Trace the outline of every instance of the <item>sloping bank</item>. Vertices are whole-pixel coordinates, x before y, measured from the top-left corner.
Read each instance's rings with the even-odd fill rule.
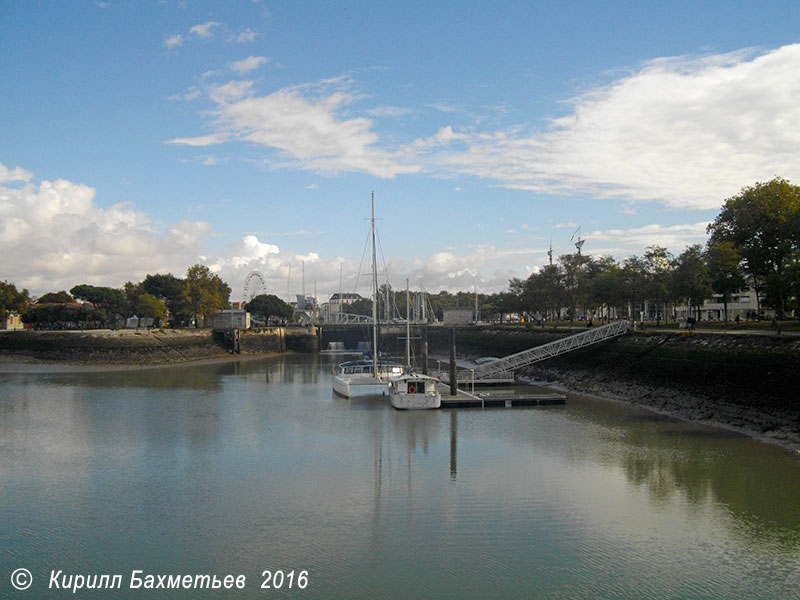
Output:
[[[795,449],[800,447],[800,338],[769,335],[733,335],[692,332],[660,333],[635,332],[527,367],[519,375],[541,380],[556,381],[566,389],[611,399],[627,401],[684,419],[727,427]],[[560,338],[571,333],[519,328],[473,328],[457,330],[457,350],[459,357],[503,356]],[[447,354],[447,330],[432,331],[428,334],[431,352]]]
[[[165,330],[154,330],[38,331],[0,331],[0,354],[30,359],[82,364],[157,365],[226,357],[232,354],[230,340],[207,329]],[[305,352],[316,349],[317,338],[315,328],[275,327],[243,332],[239,341],[241,354],[266,354],[293,351]]]

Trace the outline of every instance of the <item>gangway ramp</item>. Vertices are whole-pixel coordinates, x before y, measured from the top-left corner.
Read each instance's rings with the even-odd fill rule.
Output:
[[[476,382],[483,379],[487,379],[500,373],[507,372],[556,356],[606,340],[625,334],[631,326],[628,321],[621,320],[616,322],[589,329],[573,335],[483,364],[474,368],[474,378]]]

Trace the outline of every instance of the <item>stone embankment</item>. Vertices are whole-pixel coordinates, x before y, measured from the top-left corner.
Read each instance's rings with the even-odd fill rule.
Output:
[[[556,381],[565,389],[611,399],[623,400],[684,419],[728,427],[796,449],[800,446],[800,338],[771,335],[733,335],[692,332],[634,332],[618,338],[591,346],[529,366],[517,374],[537,380]],[[491,355],[500,357],[557,339],[575,332],[513,328],[472,328],[457,330],[457,351],[460,358]],[[430,330],[429,341],[432,353],[447,354],[447,331]]]
[[[233,353],[228,339],[207,329],[162,329],[141,330],[44,331],[0,331],[0,355],[32,360],[53,361],[81,364],[158,365],[227,357]],[[290,351],[306,352],[315,350],[317,346],[316,331],[312,328],[294,328],[274,327],[242,332],[239,349],[242,354],[266,354]]]

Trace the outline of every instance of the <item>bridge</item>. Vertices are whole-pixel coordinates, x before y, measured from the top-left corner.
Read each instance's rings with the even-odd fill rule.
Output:
[[[630,324],[624,320],[597,327],[588,329],[579,333],[480,365],[474,368],[474,381],[493,379],[503,373],[508,373],[522,367],[556,356],[625,334],[630,329]]]

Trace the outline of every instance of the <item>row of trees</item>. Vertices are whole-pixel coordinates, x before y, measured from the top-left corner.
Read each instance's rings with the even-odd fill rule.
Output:
[[[557,264],[547,266],[524,280],[512,278],[507,291],[486,298],[483,309],[506,314],[516,312],[552,319],[586,317],[596,314],[615,314],[636,317],[649,307],[650,316],[668,316],[675,304],[687,305],[696,310],[715,292],[722,298],[726,321],[730,297],[749,285],[755,289],[757,300],[756,311],[760,312],[760,298],[782,319],[790,309],[796,309],[800,290],[800,189],[780,177],[765,183],[758,183],[726,201],[719,215],[708,227],[709,239],[705,246],[695,245],[688,247],[676,258],[660,245],[649,246],[643,256],[632,256],[617,264],[612,257],[595,257],[572,254],[559,256]]]
[[[651,316],[670,316],[676,304],[686,304],[697,310],[713,292],[722,297],[727,321],[727,305],[732,295],[749,285],[755,289],[758,302],[762,298],[782,319],[788,311],[796,308],[800,290],[800,188],[781,178],[757,184],[726,200],[717,218],[708,226],[709,240],[705,246],[691,245],[676,257],[659,245],[649,246],[643,256],[631,256],[620,263],[610,257],[567,254],[525,279],[512,279],[506,292],[478,296],[479,309],[482,315],[518,313],[552,319],[588,317],[601,314],[637,317],[646,309]],[[168,310],[172,322],[180,325],[227,307],[231,288],[205,266],[193,265],[182,280],[170,274],[148,275],[140,284],[127,283],[120,289],[81,284],[66,292],[44,295],[39,301],[65,304],[74,298],[93,303],[96,313],[84,313],[82,320],[104,320],[115,314],[162,318]],[[262,295],[249,302],[248,309],[259,317],[291,318],[291,307],[273,295]],[[467,292],[450,293],[443,291],[428,298],[432,311],[441,320],[444,308],[452,306],[474,307],[475,295]],[[27,290],[17,291],[13,284],[0,281],[0,311],[25,311],[30,303]],[[382,319],[405,315],[405,292],[389,291],[394,307],[381,309]],[[28,321],[51,320],[55,309],[36,306],[26,313]],[[369,299],[348,307],[348,312],[372,314]],[[387,295],[384,288],[379,295],[382,301]]]
[[[144,280],[138,283],[127,282],[122,288],[115,288],[85,284],[76,285],[71,290],[45,294],[29,309],[23,314],[23,321],[30,323],[51,323],[59,321],[85,322],[90,321],[106,322],[113,319],[115,314],[122,317],[135,316],[162,320],[168,312],[172,325],[187,325],[193,320],[197,325],[202,317],[229,306],[230,287],[206,266],[195,264],[187,270],[186,277],[182,279],[169,274],[147,275]],[[85,301],[94,306],[90,309],[84,309],[71,305],[76,300]]]
[[[121,289],[80,283],[67,291],[45,293],[33,306],[27,290],[18,291],[14,284],[0,281],[0,312],[23,312],[23,321],[27,323],[48,323],[69,322],[78,323],[95,322],[106,323],[117,318],[133,316],[162,320],[168,315],[172,326],[185,326],[193,321],[198,324],[202,316],[228,308],[231,290],[227,284],[207,267],[198,264],[189,268],[184,279],[170,274],[147,275],[140,283],[127,282]],[[287,320],[292,318],[293,308],[271,293],[254,297],[246,307],[250,312],[265,321],[272,317]],[[91,306],[78,306],[76,301],[84,301]]]

